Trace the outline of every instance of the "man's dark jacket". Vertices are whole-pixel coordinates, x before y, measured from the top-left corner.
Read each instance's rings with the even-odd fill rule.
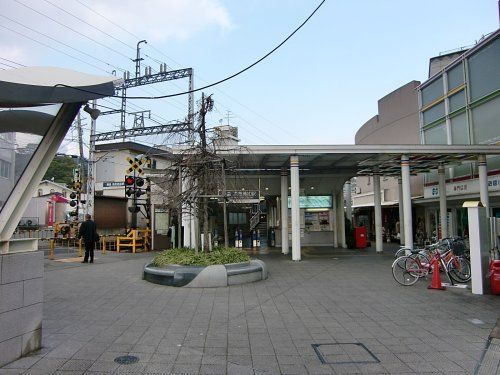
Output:
[[[99,240],[99,236],[98,236],[95,222],[91,220],[86,220],[81,224],[78,235],[79,238],[83,237],[85,243],[91,243],[96,242]]]

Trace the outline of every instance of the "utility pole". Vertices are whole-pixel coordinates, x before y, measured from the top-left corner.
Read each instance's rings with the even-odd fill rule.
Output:
[[[89,150],[88,168],[87,177],[86,199],[85,212],[86,214],[90,214],[94,218],[94,204],[95,182],[95,140],[96,124],[96,120],[91,117],[90,141]],[[92,109],[96,109],[96,100],[92,100]]]

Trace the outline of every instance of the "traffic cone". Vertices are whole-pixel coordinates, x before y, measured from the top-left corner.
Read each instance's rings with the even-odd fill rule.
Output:
[[[442,284],[440,275],[439,264],[437,260],[433,258],[432,263],[434,264],[433,269],[433,274],[431,283],[428,287],[428,289],[446,290],[444,289],[446,289]]]

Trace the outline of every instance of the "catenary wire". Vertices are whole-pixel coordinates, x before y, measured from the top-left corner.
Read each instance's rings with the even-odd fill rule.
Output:
[[[4,25],[0,24],[0,28],[1,27],[21,36],[53,50],[74,59],[79,61],[90,66],[106,73],[111,74],[111,72],[109,72],[96,65],[93,64],[79,58],[71,55],[54,47],[33,38],[27,35],[15,30],[8,27]]]
[[[97,11],[83,3],[83,2],[79,0],[74,0],[84,7],[113,25],[136,39],[140,39],[140,37],[126,29],[121,26]],[[295,137],[289,131],[274,123],[268,119],[258,113],[254,110],[235,99],[218,88],[215,89],[219,92],[243,107],[270,123],[282,130],[290,136]],[[153,45],[148,42],[148,47],[157,52],[178,66],[184,65],[175,60]],[[163,62],[153,57],[148,54],[143,55],[147,57],[153,61],[159,63]],[[208,82],[196,74],[194,75],[205,82]],[[245,120],[240,116],[237,116],[242,120],[247,122],[251,126],[252,126],[249,122]],[[227,108],[223,103],[219,102],[219,106],[220,105]],[[180,88],[181,87],[173,82],[173,85]]]
[[[29,9],[38,14],[43,16],[60,25],[72,31],[77,34],[78,34],[91,41],[121,56],[127,58],[125,59],[131,60],[129,57],[121,52],[106,45],[93,38],[86,35],[77,30],[73,29],[72,27],[68,26],[65,24],[58,21],[42,12],[39,11],[30,6],[23,3],[19,0],[12,0],[19,4]]]
[[[108,33],[93,25],[79,17],[59,6],[48,0],[43,0],[47,3],[58,9],[71,16],[83,23],[102,33],[107,36],[118,42],[131,49],[135,50],[135,47],[132,46],[128,44]]]
[[[81,50],[74,47],[48,35],[38,30],[32,28],[7,16],[0,14],[0,16],[31,31],[37,34],[39,34],[53,41],[80,53],[102,63],[110,67],[121,71],[125,71],[125,69],[116,66],[101,59],[96,57],[93,55]]]
[[[322,0],[312,13],[286,38],[269,52],[248,66],[233,74],[227,77],[215,82],[196,89],[186,91],[177,93],[164,95],[160,96],[151,97],[143,96],[130,96],[126,99],[140,99],[147,100],[156,99],[167,98],[184,95],[191,93],[196,92],[215,86],[232,79],[236,77],[250,69],[258,64],[264,60],[276,51],[282,46],[305,25],[314,15],[327,0]],[[100,94],[89,90],[84,89],[63,84],[58,84],[54,86],[68,87],[85,92]],[[20,0],[13,0],[17,2]],[[116,94],[114,97],[118,97]]]

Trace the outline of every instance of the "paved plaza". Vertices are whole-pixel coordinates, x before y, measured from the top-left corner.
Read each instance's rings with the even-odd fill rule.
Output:
[[[473,296],[469,290],[453,289],[442,291],[425,289],[431,280],[422,280],[412,287],[401,287],[392,279],[390,251],[378,256],[370,249],[360,252],[322,248],[303,249],[302,262],[293,262],[277,251],[266,254],[253,254],[268,263],[270,275],[267,280],[246,285],[208,289],[176,288],[151,284],[140,279],[142,268],[153,254],[96,253],[95,264],[82,264],[66,253],[66,261],[45,260],[45,289],[42,350],[0,369],[0,374],[198,374],[417,374],[428,373],[451,374],[500,374],[500,340],[489,337],[500,315],[500,296]],[[138,357],[134,364],[118,364],[114,359],[127,355]]]

